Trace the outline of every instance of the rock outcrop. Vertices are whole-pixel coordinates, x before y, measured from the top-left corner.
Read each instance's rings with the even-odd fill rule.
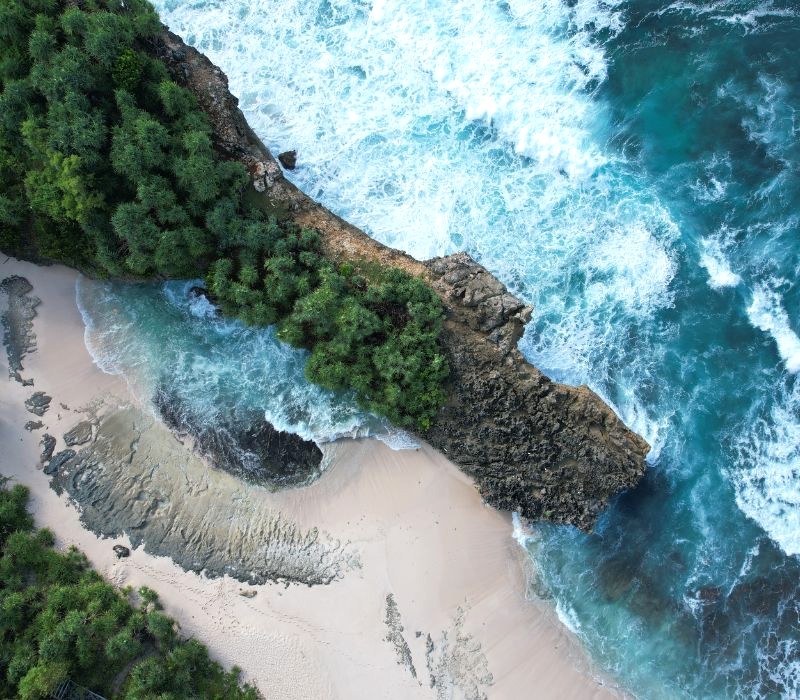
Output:
[[[161,385],[154,394],[153,403],[164,423],[178,435],[190,437],[195,449],[205,456],[216,467],[249,481],[277,489],[304,485],[319,477],[324,467],[322,451],[314,442],[277,429],[265,419],[263,413],[256,410],[241,410],[235,415],[217,415],[211,422],[204,416],[196,415],[176,391]]]
[[[590,530],[611,496],[636,484],[644,473],[648,444],[624,425],[611,408],[587,387],[573,387],[555,383],[526,361],[515,347],[533,311],[466,253],[424,262],[381,244],[314,201],[286,179],[273,156],[250,128],[228,88],[227,77],[210,60],[166,30],[155,48],[176,80],[193,91],[212,122],[217,149],[226,157],[242,162],[252,176],[253,186],[273,211],[321,232],[327,255],[344,260],[362,259],[402,269],[429,281],[446,306],[443,342],[451,367],[449,399],[432,428],[420,435],[474,478],[487,501],[500,508],[519,511],[528,518],[544,518]]]
[[[3,341],[7,351],[9,375],[17,381],[26,386],[33,385],[32,379],[23,379],[21,373],[24,368],[22,362],[26,355],[36,350],[36,336],[33,330],[33,321],[36,315],[36,307],[41,303],[39,299],[31,294],[33,287],[27,279],[19,276],[13,276],[3,279],[0,283],[0,294],[7,295],[6,309],[0,318],[0,324],[3,328]]]

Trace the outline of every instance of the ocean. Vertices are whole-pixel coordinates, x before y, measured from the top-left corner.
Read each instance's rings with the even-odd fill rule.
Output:
[[[250,123],[273,152],[296,149],[300,166],[288,176],[307,193],[382,241],[424,259],[465,249],[536,309],[520,347],[529,360],[559,382],[589,385],[653,445],[645,480],[611,504],[592,535],[565,526],[534,525],[522,540],[537,569],[536,592],[550,600],[563,621],[580,637],[595,663],[640,698],[793,698],[800,695],[800,311],[800,13],[797,1],[529,0],[155,0],[165,22],[224,69]],[[122,372],[143,396],[167,380],[212,418],[244,401],[280,426],[321,441],[343,435],[378,433],[401,448],[409,438],[356,411],[348,397],[335,397],[304,382],[302,353],[278,344],[271,330],[253,330],[220,318],[185,295],[188,283],[128,286],[82,282],[79,293],[89,347],[107,371]]]

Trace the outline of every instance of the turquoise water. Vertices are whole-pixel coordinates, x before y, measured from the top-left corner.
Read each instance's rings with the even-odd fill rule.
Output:
[[[192,295],[189,290],[201,281],[136,284],[99,282],[80,277],[77,286],[77,301],[86,326],[85,341],[96,363],[107,373],[122,374],[135,395],[146,405],[151,405],[156,392],[165,390],[195,419],[200,416],[208,426],[239,424],[255,411],[279,429],[299,434],[306,439],[323,442],[341,437],[355,437],[374,434],[398,449],[413,443],[408,435],[357,409],[352,397],[335,395],[307,382],[303,374],[307,353],[278,341],[272,328],[259,329],[219,316],[205,297]]]
[[[800,325],[800,290],[795,283],[800,256],[800,14],[796,2],[611,0],[272,0],[156,0],[165,22],[224,68],[252,126],[273,150],[298,149],[300,167],[291,176],[302,188],[380,239],[421,258],[466,249],[537,309],[520,349],[556,380],[589,384],[654,445],[643,484],[614,501],[591,536],[565,527],[535,526],[526,542],[548,596],[600,665],[640,698],[797,697],[800,692]],[[85,295],[89,342],[105,348],[130,347],[108,361],[143,386],[164,372],[181,381],[194,402],[217,406],[243,395],[288,427],[320,438],[357,429],[370,419],[302,382],[302,358],[277,345],[268,331],[249,331],[226,323],[185,309],[178,287],[101,287]],[[115,323],[125,332],[103,345],[111,314],[135,313],[160,315],[152,325]],[[262,397],[252,388],[266,379],[271,387]],[[135,369],[142,352],[153,364]]]

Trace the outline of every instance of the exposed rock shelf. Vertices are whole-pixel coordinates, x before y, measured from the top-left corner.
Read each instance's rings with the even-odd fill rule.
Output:
[[[430,430],[419,434],[476,480],[486,500],[497,507],[519,511],[528,518],[545,518],[591,530],[599,513],[613,495],[636,484],[644,473],[648,443],[626,427],[613,411],[588,387],[572,387],[554,382],[525,360],[515,347],[533,310],[507,291],[504,285],[465,253],[422,262],[380,243],[314,201],[286,179],[277,161],[248,125],[228,87],[227,77],[209,59],[166,30],[156,48],[177,81],[192,90],[212,121],[217,148],[227,157],[241,161],[251,174],[254,188],[274,209],[285,213],[299,224],[320,230],[328,256],[344,260],[362,259],[399,268],[426,279],[438,293],[448,310],[442,340],[451,365],[448,401]]]

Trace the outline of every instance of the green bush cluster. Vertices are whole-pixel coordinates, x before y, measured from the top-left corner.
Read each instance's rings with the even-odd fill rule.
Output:
[[[236,254],[216,260],[206,278],[210,290],[228,313],[240,315],[248,324],[277,324],[279,339],[311,352],[305,371],[310,380],[330,390],[353,390],[362,408],[385,416],[398,425],[427,428],[445,399],[443,384],[449,370],[438,343],[442,310],[438,298],[424,282],[397,269],[348,264],[337,267],[323,257],[318,233],[272,222],[262,228],[263,234],[237,250]]]
[[[259,695],[253,687],[238,684],[238,668],[226,673],[219,664],[210,660],[206,648],[195,640],[180,640],[173,621],[160,612],[155,592],[140,588],[141,608],[135,608],[127,601],[131,591],[117,591],[90,568],[85,557],[73,547],[66,555],[53,549],[53,536],[48,530],[35,530],[27,509],[28,489],[18,485],[8,489],[4,480],[0,486],[0,697],[30,700],[47,697],[59,684],[68,679],[105,696],[130,700],[200,698],[255,700]]]
[[[339,270],[323,257],[317,234],[275,221],[242,199],[250,178],[241,164],[221,159],[215,151],[209,121],[190,92],[171,81],[163,63],[147,51],[162,27],[147,0],[5,0],[0,6],[0,250],[20,256],[36,256],[69,264],[99,276],[182,278],[205,276],[227,312],[259,326],[280,323],[280,337],[312,352],[307,370],[308,378],[334,390],[353,390],[361,405],[402,425],[427,428],[443,400],[447,365],[438,348],[441,303],[424,283],[400,272]]]

